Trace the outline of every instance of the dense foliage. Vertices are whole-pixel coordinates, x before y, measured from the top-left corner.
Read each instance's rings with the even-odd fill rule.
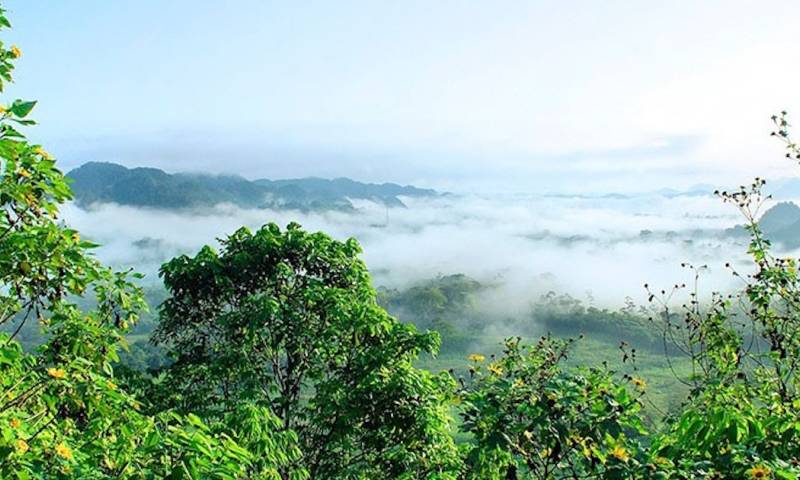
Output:
[[[623,341],[653,350],[663,349],[661,329],[649,319],[653,312],[643,307],[636,307],[629,297],[624,307],[616,311],[586,305],[579,300],[569,295],[549,292],[535,305],[531,314],[535,324],[541,325],[549,332],[562,336],[571,337],[583,335],[619,342]],[[673,349],[668,349],[667,353],[671,353]]]
[[[195,257],[181,256],[162,266],[162,276],[171,296],[162,304],[160,324],[153,338],[169,347],[175,362],[169,369],[167,382],[176,394],[169,401],[181,409],[215,417],[247,401],[266,406],[280,418],[285,428],[297,432],[304,454],[302,465],[316,478],[375,478],[378,474],[424,478],[432,475],[443,476],[454,469],[456,451],[448,431],[449,419],[446,404],[455,384],[447,374],[434,375],[411,366],[420,351],[434,352],[439,342],[436,333],[418,333],[412,325],[399,323],[378,306],[366,267],[358,257],[360,249],[355,241],[339,242],[321,233],[309,234],[292,223],[284,232],[272,223],[253,233],[243,228],[223,241],[220,254],[206,246]]]
[[[78,233],[62,225],[58,219],[58,205],[71,198],[70,189],[51,156],[40,146],[28,143],[18,127],[34,124],[28,117],[36,103],[18,100],[0,107],[0,157],[2,161],[0,195],[0,324],[13,326],[8,333],[0,333],[0,478],[29,479],[77,478],[276,478],[279,465],[291,462],[298,453],[291,437],[279,431],[280,422],[269,412],[242,404],[237,406],[235,419],[243,427],[232,432],[226,422],[205,422],[193,415],[182,416],[165,410],[154,415],[141,414],[142,404],[117,384],[112,365],[118,358],[118,349],[124,345],[123,334],[137,318],[137,312],[144,307],[140,288],[131,283],[128,272],[115,272],[99,264],[88,252],[95,246],[81,239]],[[37,323],[47,339],[34,354],[24,352],[15,337],[26,324]],[[12,62],[22,54],[18,47],[0,45],[0,83],[11,80]],[[93,310],[80,309],[78,301],[92,295]],[[4,12],[0,11],[0,26],[9,27]]]
[[[464,388],[462,413],[465,429],[474,435],[475,443],[467,458],[468,478],[480,479],[527,478],[544,479],[563,476],[571,478],[631,478],[639,469],[643,456],[639,447],[629,436],[646,433],[638,415],[641,405],[639,401],[644,385],[642,379],[631,379],[638,387],[638,392],[632,394],[625,383],[615,384],[612,373],[605,368],[583,368],[566,372],[560,365],[567,354],[570,342],[544,337],[534,345],[522,345],[519,339],[507,339],[503,356],[484,366],[485,356],[473,354],[469,385]]]
[[[461,273],[454,275],[442,276],[413,285],[406,289],[391,289],[381,288],[378,293],[378,303],[402,320],[414,323],[418,328],[435,330],[442,335],[442,352],[464,352],[466,348],[480,338],[487,318],[475,309],[476,296],[487,287]]]
[[[437,354],[439,335],[393,318],[380,304],[355,239],[342,242],[291,224],[284,230],[271,223],[253,232],[243,228],[222,241],[219,251],[207,246],[193,256],[179,256],[160,270],[166,288],[153,339],[165,361],[130,362],[122,376],[118,364],[128,334],[147,306],[136,274],[104,268],[90,253],[94,246],[59,220],[59,206],[73,197],[67,181],[48,152],[26,140],[20,129],[30,124],[34,102],[16,100],[0,107],[0,464],[0,479],[376,479],[575,479],[798,478],[800,474],[800,283],[797,260],[775,256],[759,222],[763,180],[719,196],[743,212],[754,272],[732,272],[746,283],[743,292],[702,300],[695,289],[677,311],[674,302],[682,287],[650,294],[655,308],[639,309],[630,304],[618,313],[587,307],[567,296],[548,295],[534,308],[532,317],[558,333],[607,335],[610,328],[621,329],[624,337],[654,347],[660,337],[669,368],[686,388],[687,398],[655,420],[644,411],[653,407],[646,379],[639,373],[636,349],[621,344],[621,364],[574,365],[567,361],[577,341],[545,336],[530,344],[516,337],[506,340],[499,355],[472,353],[460,371],[433,373],[418,367],[424,356]],[[463,276],[451,276],[399,291],[381,291],[381,303],[408,312],[423,329],[459,331],[458,316],[468,315],[482,286]],[[0,91],[22,51],[0,43]],[[791,158],[800,159],[800,148],[790,139],[785,114],[773,119]],[[26,351],[19,340],[23,333],[35,337]],[[0,27],[10,26],[0,10]]]

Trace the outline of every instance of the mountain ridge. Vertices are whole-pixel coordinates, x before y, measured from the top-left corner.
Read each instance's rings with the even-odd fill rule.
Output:
[[[161,169],[150,167],[136,167],[130,168],[111,162],[88,162],[66,173],[71,180],[76,202],[82,208],[98,203],[113,203],[132,206],[166,209],[184,209],[210,207],[224,202],[247,208],[293,209],[302,211],[321,210],[353,211],[355,207],[351,200],[369,200],[389,207],[406,208],[405,204],[399,197],[436,197],[441,195],[434,190],[387,182],[379,184],[361,182],[344,177],[329,179],[314,177],[275,180],[263,179],[250,180],[237,175],[197,173],[168,173]]]
[[[800,206],[791,201],[781,201],[772,206],[768,209],[759,217],[758,222],[759,227],[764,236],[771,241],[779,244],[785,248],[793,249],[800,247]],[[746,229],[742,224],[725,230],[727,235],[737,237],[745,237],[749,235]]]

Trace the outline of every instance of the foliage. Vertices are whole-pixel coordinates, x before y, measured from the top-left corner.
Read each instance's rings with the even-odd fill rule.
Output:
[[[675,468],[671,475],[682,478],[796,478],[800,473],[800,424],[798,416],[800,378],[796,374],[800,355],[800,286],[797,263],[794,259],[775,256],[771,251],[771,244],[763,235],[759,222],[760,212],[768,198],[760,193],[765,181],[757,178],[752,184],[731,192],[718,192],[723,201],[734,204],[743,214],[750,239],[748,251],[753,261],[754,273],[732,272],[746,284],[739,295],[716,295],[703,307],[696,289],[690,293],[690,301],[683,306],[683,318],[676,322],[662,293],[659,300],[664,308],[664,331],[691,360],[694,374],[682,380],[691,388],[691,394],[684,408],[669,418],[664,429],[653,438],[652,452]],[[800,152],[788,136],[788,123],[784,114],[773,118],[779,129],[773,134],[785,140],[791,158],[796,158]]]
[[[661,330],[648,319],[653,313],[644,308],[635,306],[630,298],[626,299],[625,307],[616,311],[586,305],[579,300],[567,294],[557,294],[551,291],[541,297],[539,301],[532,306],[531,316],[537,325],[541,325],[549,332],[566,337],[581,335],[607,339],[613,342],[623,341],[648,349],[661,351],[663,347]]]
[[[527,478],[629,478],[642,469],[643,454],[634,437],[645,433],[639,414],[644,383],[640,378],[628,378],[637,387],[632,389],[625,383],[615,383],[613,373],[601,367],[565,371],[559,364],[567,355],[571,342],[544,336],[537,344],[523,345],[518,338],[506,341],[503,356],[486,364],[483,355],[473,354],[469,381],[462,394],[464,402],[461,412],[466,430],[473,434],[476,443],[467,456],[468,478],[482,479]]]
[[[168,292],[161,307],[154,345],[127,353],[128,368],[115,370],[127,335],[146,307],[138,275],[104,268],[90,253],[95,246],[59,221],[59,207],[73,195],[53,159],[41,146],[29,143],[19,129],[34,123],[29,117],[36,102],[17,100],[0,107],[0,456],[0,479],[373,479],[575,479],[800,478],[800,281],[796,259],[775,255],[762,227],[789,222],[759,215],[766,200],[761,179],[720,196],[744,214],[753,272],[732,272],[745,283],[743,292],[701,299],[696,286],[701,269],[692,267],[696,284],[682,308],[675,310],[675,294],[686,286],[650,293],[658,314],[629,304],[618,313],[586,306],[568,296],[547,295],[533,310],[533,317],[557,333],[607,335],[613,327],[627,339],[666,346],[666,361],[681,357],[690,364],[688,375],[672,370],[690,393],[683,404],[657,422],[646,423],[647,382],[637,374],[635,350],[621,347],[628,374],[603,365],[571,366],[567,360],[573,341],[544,336],[535,345],[508,338],[501,356],[470,355],[467,375],[458,382],[448,373],[433,374],[414,365],[421,353],[436,354],[440,337],[396,320],[380,306],[356,240],[340,241],[290,225],[284,230],[271,223],[254,232],[243,228],[221,241],[220,252],[206,246],[194,257],[180,255],[160,270]],[[449,276],[402,291],[382,291],[382,304],[408,312],[422,328],[453,329],[476,324],[473,295],[483,287],[463,276]],[[383,189],[397,195],[410,191],[395,185],[365,186],[344,180],[328,182],[307,179],[325,192],[361,191],[362,196]],[[0,92],[9,80],[20,49],[0,43]],[[776,137],[785,142],[789,158],[800,160],[800,147],[791,140],[786,113],[774,117]],[[204,179],[230,195],[244,179]],[[465,443],[455,446],[451,410],[458,412]],[[142,181],[156,187],[170,175],[147,170]],[[297,184],[261,182],[261,188],[296,191]],[[105,188],[108,177],[82,179],[94,190]],[[171,362],[160,361],[159,347],[169,352]],[[0,10],[0,29],[11,26]],[[458,316],[472,317],[458,325]]]
[[[478,313],[475,308],[477,295],[487,287],[464,274],[454,274],[431,279],[402,290],[381,288],[378,292],[378,302],[401,320],[414,323],[418,328],[435,330],[440,333],[442,340],[441,352],[464,352],[471,343],[480,339],[487,320],[485,316]]]
[[[117,384],[112,365],[118,358],[118,349],[125,346],[123,336],[144,306],[141,289],[130,281],[137,276],[104,268],[89,252],[95,245],[81,239],[78,233],[58,222],[58,205],[72,198],[67,182],[50,155],[39,146],[28,143],[18,127],[34,124],[28,117],[36,103],[18,100],[0,108],[0,167],[0,323],[13,325],[7,333],[0,333],[0,478],[27,479],[79,478],[84,479],[118,478],[135,479],[158,478],[278,478],[277,467],[295,460],[297,453],[291,436],[281,432],[280,422],[262,411],[251,423],[257,427],[229,433],[225,424],[208,425],[193,415],[182,416],[166,411],[150,417],[140,413],[140,403]],[[24,352],[16,337],[26,325],[36,324],[44,330],[44,342],[35,353]],[[19,48],[0,45],[0,79],[11,81],[12,60],[22,55]],[[80,308],[85,296],[93,297],[91,311]],[[0,26],[9,27],[5,14],[0,9]]]
[[[435,352],[439,337],[432,333],[418,333],[413,326],[397,322],[378,306],[366,267],[358,257],[361,249],[355,240],[339,242],[321,233],[307,233],[294,223],[284,231],[272,223],[254,232],[243,228],[222,241],[220,253],[206,246],[195,257],[181,256],[165,264],[160,272],[171,295],[161,307],[161,321],[154,338],[169,349],[175,363],[169,368],[168,388],[176,394],[169,401],[183,411],[201,412],[208,416],[220,416],[244,401],[255,401],[273,411],[282,421],[285,428],[297,432],[303,452],[303,464],[313,476],[324,478],[371,478],[379,473],[396,478],[446,478],[453,467],[456,451],[448,432],[449,419],[446,404],[454,385],[447,374],[434,375],[414,368],[411,363],[421,351]]]
[[[503,355],[483,368],[484,355],[471,355],[474,365],[462,391],[464,427],[475,437],[467,460],[467,478],[788,478],[800,477],[800,379],[796,374],[800,357],[800,282],[796,260],[775,256],[759,225],[760,212],[767,198],[760,193],[765,181],[757,179],[750,186],[719,194],[724,201],[735,204],[745,217],[754,272],[748,275],[733,271],[746,285],[740,295],[715,293],[707,302],[700,299],[697,286],[702,269],[687,265],[695,274],[695,286],[679,313],[673,311],[674,295],[686,285],[676,285],[672,291],[651,292],[650,299],[662,311],[654,317],[660,322],[664,343],[691,363],[689,376],[676,375],[688,388],[689,396],[680,409],[667,415],[662,422],[646,430],[639,415],[646,400],[644,378],[615,374],[604,367],[564,369],[558,365],[566,358],[567,344],[544,337],[536,346],[525,346],[515,339],[508,341]],[[578,322],[586,310],[576,301],[564,296],[547,299]],[[790,140],[785,114],[774,119],[779,130],[774,134],[785,141],[791,158],[800,158],[800,148]],[[636,355],[623,347],[626,359],[633,360]]]

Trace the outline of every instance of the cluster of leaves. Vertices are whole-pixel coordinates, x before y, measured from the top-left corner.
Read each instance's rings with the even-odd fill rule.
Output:
[[[665,333],[692,363],[692,375],[679,379],[690,388],[690,396],[683,408],[669,417],[664,429],[653,437],[653,449],[656,454],[672,459],[677,473],[686,477],[735,478],[797,478],[800,474],[800,418],[798,414],[800,377],[796,374],[800,355],[800,282],[795,259],[773,255],[770,242],[764,236],[758,221],[763,206],[769,198],[761,193],[765,180],[757,178],[753,183],[731,192],[716,192],[723,200],[736,206],[744,216],[750,239],[748,251],[752,259],[753,273],[744,274],[729,266],[736,277],[742,280],[744,287],[741,293],[725,295],[714,293],[709,301],[701,302],[696,286],[679,314],[672,314],[664,295],[652,295],[664,308],[662,319]],[[774,119],[779,128],[777,135],[784,139],[792,157],[797,155],[795,144],[788,137],[785,114]]]
[[[378,306],[365,264],[359,259],[360,248],[354,240],[339,242],[322,233],[309,233],[292,224],[284,231],[272,223],[254,232],[243,228],[223,241],[220,253],[206,246],[195,257],[181,256],[163,265],[161,274],[171,295],[161,306],[161,322],[153,339],[169,348],[174,363],[166,372],[172,395],[164,400],[165,405],[215,418],[243,402],[255,402],[276,413],[287,429],[297,433],[303,452],[302,467],[316,478],[372,478],[376,475],[421,478],[450,471],[458,458],[448,430],[447,400],[454,390],[454,381],[446,374],[435,375],[411,366],[420,351],[434,352],[440,342],[436,333],[418,333],[413,325],[400,323]]]
[[[420,353],[436,354],[440,337],[395,320],[381,307],[355,240],[340,242],[322,233],[308,233],[293,223],[283,230],[271,223],[254,232],[243,228],[222,241],[219,251],[206,246],[195,256],[178,256],[160,270],[168,293],[161,307],[154,342],[170,354],[171,364],[150,365],[153,375],[114,372],[128,333],[146,306],[135,274],[107,269],[90,254],[94,246],[58,221],[59,205],[73,197],[63,175],[48,152],[26,140],[19,127],[34,124],[28,117],[36,103],[16,100],[0,110],[0,327],[0,479],[365,479],[381,478],[447,480],[500,479],[800,478],[800,282],[796,260],[774,256],[758,225],[763,180],[720,197],[736,205],[746,217],[754,273],[733,273],[746,284],[741,295],[716,295],[704,303],[695,289],[679,313],[671,310],[673,292],[650,295],[663,308],[655,317],[669,355],[679,352],[691,363],[691,375],[678,378],[690,388],[687,401],[657,424],[645,423],[646,380],[617,372],[604,365],[567,368],[565,361],[573,342],[546,336],[530,346],[518,338],[508,339],[500,357],[471,354],[467,375],[458,382],[448,373],[435,374],[414,366]],[[410,290],[408,300],[432,327],[451,305],[467,305],[476,286],[455,276],[437,285]],[[585,308],[568,297],[547,297],[551,322],[559,325],[557,311],[567,311],[572,324],[562,328],[588,329],[589,317],[651,334],[632,305],[617,313]],[[21,50],[0,44],[0,91]],[[43,341],[34,353],[24,351],[17,337],[33,323],[41,329]],[[800,158],[800,148],[790,140],[785,113],[774,120],[792,158]],[[468,441],[458,447],[453,439],[451,410],[457,410]],[[0,27],[10,26],[0,9]]]
[[[462,414],[464,428],[474,436],[475,444],[467,456],[468,478],[481,479],[534,478],[629,478],[642,467],[640,449],[631,436],[645,433],[639,414],[644,385],[643,380],[630,378],[638,387],[632,390],[624,383],[615,383],[612,372],[605,368],[583,368],[566,372],[561,366],[571,342],[547,336],[534,345],[522,345],[519,338],[507,340],[502,357],[484,365],[486,359],[481,355],[473,355],[469,381],[464,388]]]
[[[656,313],[652,319],[661,331],[669,359],[678,354],[691,364],[688,376],[672,370],[690,394],[677,410],[667,413],[659,423],[646,426],[640,414],[647,399],[644,378],[615,374],[605,367],[565,369],[558,366],[566,358],[567,344],[545,337],[536,345],[522,347],[516,339],[508,342],[503,356],[483,368],[484,356],[475,354],[470,378],[462,387],[464,425],[475,437],[467,461],[467,471],[476,478],[765,478],[800,479],[800,378],[797,373],[800,360],[800,281],[796,259],[774,255],[757,222],[767,197],[760,192],[765,182],[759,179],[732,192],[717,192],[724,201],[734,204],[745,217],[753,273],[731,272],[745,284],[740,294],[712,294],[710,299],[701,299],[697,285],[703,267],[685,266],[694,272],[695,284],[686,303],[673,312],[675,294],[687,287],[683,285],[649,295]],[[785,113],[774,119],[778,129],[775,134],[786,142],[790,158],[800,158],[800,151],[789,135]],[[583,307],[569,298],[554,297],[561,311],[572,305],[572,317],[582,313]]]
[[[118,349],[124,346],[123,336],[144,306],[141,289],[133,284],[129,272],[115,272],[103,266],[89,254],[94,245],[81,239],[78,233],[58,221],[58,205],[71,198],[71,191],[53,159],[42,147],[28,142],[18,127],[34,124],[28,117],[36,103],[18,100],[0,107],[0,292],[0,326],[11,326],[0,335],[0,479],[110,478],[280,478],[278,466],[292,462],[299,454],[292,438],[280,432],[280,421],[268,412],[239,405],[234,416],[240,428],[233,432],[228,428],[229,422],[204,422],[197,417],[166,411],[153,415],[143,415],[141,403],[118,385],[112,366],[118,359]],[[45,341],[35,352],[24,352],[16,337],[31,322],[43,328]],[[21,55],[19,48],[0,45],[0,83],[11,80],[14,59]],[[93,309],[81,309],[77,303],[90,296]],[[4,12],[0,9],[0,27],[10,26]]]

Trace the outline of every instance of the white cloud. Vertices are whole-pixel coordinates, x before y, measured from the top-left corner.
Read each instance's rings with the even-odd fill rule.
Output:
[[[506,304],[521,306],[552,288],[581,296],[588,290],[602,303],[618,307],[627,295],[644,301],[643,283],[667,287],[687,280],[687,274],[680,267],[680,262],[708,263],[712,270],[706,284],[709,289],[729,286],[732,279],[722,267],[726,260],[742,259],[743,246],[717,238],[715,231],[732,226],[739,220],[734,210],[711,197],[679,197],[645,196],[626,200],[608,199],[551,198],[534,196],[453,196],[430,200],[408,199],[409,209],[389,209],[387,225],[385,208],[365,201],[356,202],[359,209],[355,214],[336,212],[314,213],[240,209],[225,205],[206,212],[180,213],[105,205],[88,212],[71,205],[64,210],[67,221],[103,246],[98,252],[101,258],[119,266],[134,266],[153,276],[161,261],[180,253],[194,253],[203,245],[244,225],[254,228],[271,221],[283,225],[296,220],[309,230],[322,230],[339,239],[357,237],[364,248],[364,258],[379,285],[402,286],[441,274],[464,273],[484,282],[502,284]],[[132,243],[145,237],[159,240],[143,248],[134,247]],[[641,239],[641,230],[654,230],[654,239]],[[678,232],[674,239],[665,236],[668,231]]]

